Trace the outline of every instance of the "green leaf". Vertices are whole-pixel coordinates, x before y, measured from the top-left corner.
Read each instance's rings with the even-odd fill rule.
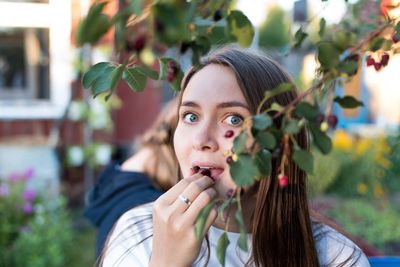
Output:
[[[270,90],[265,91],[264,96],[267,99],[271,98],[277,95],[291,90],[294,89],[294,85],[291,83],[281,83],[276,87]]]
[[[258,167],[257,166],[250,155],[246,154],[239,154],[238,156],[238,160],[231,163],[230,166],[230,173],[232,178],[236,185],[240,187],[247,186],[249,186],[253,184],[255,180],[259,175]]]
[[[146,66],[136,66],[136,70],[142,74],[145,75],[151,79],[156,80],[158,80],[159,76],[159,73],[156,71]]]
[[[299,117],[303,117],[310,121],[314,120],[318,114],[319,113],[318,108],[314,106],[307,102],[304,101],[297,104],[295,110],[295,114]]]
[[[253,121],[252,127],[258,130],[263,130],[272,125],[272,120],[270,116],[268,114],[264,113],[263,114],[259,114],[252,117],[252,123]]]
[[[248,136],[247,135],[243,130],[239,135],[235,137],[233,144],[233,151],[237,154],[238,154],[242,153],[246,151],[246,145]]]
[[[272,168],[272,162],[271,164],[272,159],[272,155],[271,152],[266,149],[262,149],[256,153],[255,157],[256,163],[260,172],[262,176],[261,178],[265,178],[270,176]]]
[[[375,38],[371,41],[369,49],[370,51],[374,52],[380,49],[384,43],[385,41],[386,40],[382,37],[377,37]]]
[[[82,83],[85,89],[87,89],[91,87],[95,80],[102,76],[105,71],[108,67],[113,67],[113,65],[111,63],[107,62],[101,62],[92,66],[83,76]]]
[[[333,42],[336,47],[337,48],[341,51],[343,51],[352,46],[356,43],[356,36],[354,33],[347,31],[341,30],[334,33],[332,39]]]
[[[298,48],[300,47],[302,43],[308,35],[306,32],[304,32],[302,27],[300,27],[296,32],[294,38],[295,38],[295,42],[293,46],[294,48]]]
[[[322,38],[325,32],[326,24],[326,20],[323,18],[321,18],[319,24],[319,36]]]
[[[127,68],[123,73],[123,78],[127,83],[132,90],[136,92],[141,92],[145,88],[147,80],[146,76],[140,72],[134,67],[132,68]]]
[[[313,172],[313,161],[314,163],[313,155],[309,152],[305,150],[295,150],[292,157],[295,162],[299,167],[301,169],[309,174],[312,174]]]
[[[247,236],[247,231],[244,222],[242,214],[242,212],[239,208],[236,212],[235,217],[240,229],[240,236],[238,240],[238,245],[242,250],[246,252],[248,251]]]
[[[341,98],[338,96],[334,98],[334,101],[338,103],[342,108],[349,108],[347,109],[355,108],[365,105],[360,101],[351,96],[345,96],[342,98]]]
[[[201,210],[197,218],[195,225],[195,234],[197,239],[200,240],[201,240],[204,232],[204,228],[208,217],[210,213],[214,206],[214,202],[211,202]]]
[[[96,97],[98,95],[111,89],[113,84],[113,78],[116,74],[116,71],[117,67],[112,65],[110,65],[103,71],[102,75],[98,76],[96,80],[92,83],[91,88],[91,92],[92,90],[93,97]]]
[[[160,70],[159,71],[159,75],[158,79],[161,80],[166,80],[167,70],[167,64],[170,60],[174,60],[171,58],[160,58],[159,61]]]
[[[235,198],[231,198],[233,199],[225,199],[222,204],[218,207],[218,214],[222,214],[224,210],[228,208],[231,205],[237,202],[237,199]]]
[[[179,72],[177,76],[173,82],[171,84],[172,88],[175,92],[179,92],[181,88],[180,89],[182,78],[183,80],[184,75],[182,71],[180,69]]]
[[[338,66],[338,69],[342,72],[347,73],[349,75],[354,75],[357,71],[359,66],[357,61],[351,60],[347,60],[343,62]]]
[[[284,128],[284,132],[288,134],[296,134],[300,131],[300,127],[298,125],[299,121],[295,119],[291,119],[285,126]]]
[[[263,146],[263,147],[268,149],[271,150],[276,147],[277,142],[275,136],[269,132],[264,131],[257,133],[256,138],[257,142]]]
[[[269,111],[275,111],[280,112],[284,110],[284,107],[283,107],[277,103],[275,101],[268,110]]]
[[[230,242],[229,240],[226,232],[224,232],[220,237],[217,243],[217,258],[219,262],[222,266],[225,266],[225,260],[226,250]]]
[[[86,43],[92,44],[98,41],[102,35],[103,35],[109,30],[112,25],[110,18],[104,14],[101,13],[107,3],[106,1],[101,3],[97,3],[92,5],[87,15],[79,24],[77,28],[76,35],[76,41],[77,45],[82,45]]]
[[[331,140],[326,134],[321,131],[320,130],[319,125],[316,123],[310,123],[309,126],[310,129],[312,134],[313,140],[314,143],[321,152],[322,153],[326,155],[327,154],[331,151],[332,147],[332,142]]]
[[[229,14],[227,18],[228,24],[228,29],[230,33],[234,36],[239,44],[243,47],[249,47],[252,42],[254,35],[254,30],[253,26],[247,16],[242,13],[242,12],[238,10],[234,10],[229,13]]]
[[[340,53],[331,42],[322,42],[318,47],[318,60],[321,64],[324,70],[329,69],[336,66],[339,61],[339,57]]]
[[[396,40],[400,40],[400,22],[398,23],[397,24],[395,28],[395,32],[396,30],[395,37],[398,39]]]

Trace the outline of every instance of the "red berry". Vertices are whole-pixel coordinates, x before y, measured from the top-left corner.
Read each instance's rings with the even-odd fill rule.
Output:
[[[386,52],[385,54],[383,54],[381,58],[381,62],[379,62],[383,65],[381,66],[386,66],[388,64],[389,60],[389,56]]]
[[[368,57],[367,55],[366,62],[367,66],[371,66],[374,65],[375,61],[370,55]]]
[[[137,52],[139,52],[143,50],[146,44],[146,36],[145,34],[141,34],[143,35],[140,35],[135,39],[134,43],[134,47]]]
[[[211,171],[208,169],[201,169],[201,172],[200,172],[202,175],[211,177]]]
[[[315,120],[316,120],[317,123],[320,124],[325,120],[325,115],[320,113],[320,114],[317,115]]]
[[[226,159],[226,161],[229,165],[230,164],[234,161],[233,160],[232,156],[228,156]]]
[[[234,133],[234,131],[233,130],[230,130],[226,131],[226,132],[224,136],[225,138],[229,138],[233,137]]]
[[[332,129],[336,128],[338,121],[338,119],[336,115],[332,114],[330,114],[327,119],[327,121],[329,125]]]
[[[177,64],[174,60],[171,60],[167,62],[167,77],[166,77],[169,82],[173,82],[176,78],[179,72],[179,68]]]
[[[279,178],[279,186],[282,188],[286,187],[288,184],[288,177],[285,175],[281,175],[277,178]]]
[[[375,62],[374,65],[375,70],[378,71],[381,69],[382,65],[380,62]]]
[[[399,40],[396,35],[397,34],[393,34],[391,38],[393,42],[394,43],[400,42],[399,41]]]

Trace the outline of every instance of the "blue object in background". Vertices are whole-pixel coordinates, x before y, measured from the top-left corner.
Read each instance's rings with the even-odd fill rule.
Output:
[[[371,267],[400,267],[400,257],[369,257],[369,260]]]

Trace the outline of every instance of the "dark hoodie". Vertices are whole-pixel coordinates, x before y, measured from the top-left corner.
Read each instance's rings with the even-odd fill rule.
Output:
[[[145,173],[122,171],[117,163],[112,163],[106,167],[100,175],[94,188],[89,192],[87,204],[84,213],[85,217],[89,219],[97,228],[96,255],[99,256],[103,247],[105,241],[109,232],[112,228],[114,224],[124,212],[139,205],[151,202],[157,199],[163,193],[155,188],[150,179]]]

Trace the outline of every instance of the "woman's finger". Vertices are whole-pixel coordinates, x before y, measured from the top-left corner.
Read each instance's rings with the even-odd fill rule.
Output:
[[[197,179],[201,178],[202,176],[203,175],[197,173],[192,176],[185,178],[181,180],[169,190],[159,197],[158,201],[160,201],[166,204],[166,205],[170,205],[174,203],[178,197],[180,193],[184,191],[186,187],[190,185],[191,183]]]
[[[210,187],[205,190],[198,195],[198,196],[186,211],[183,215],[183,219],[185,220],[188,225],[193,225],[195,224],[199,214],[204,207],[206,206],[215,199],[217,195],[217,191],[214,188]]]
[[[177,196],[175,201],[170,207],[175,213],[180,214],[184,212],[189,208],[194,205],[196,206],[203,203],[200,200],[200,203],[197,199],[202,193],[215,183],[209,176],[204,176],[199,179],[193,181]]]

